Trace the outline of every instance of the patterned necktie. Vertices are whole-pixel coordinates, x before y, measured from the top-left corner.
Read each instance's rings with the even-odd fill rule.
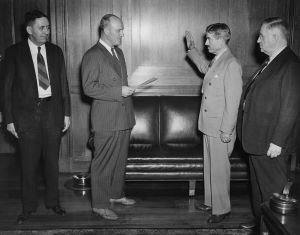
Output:
[[[41,53],[40,54],[41,47],[38,47],[37,62],[38,72],[38,76],[39,86],[45,90],[50,86],[49,78],[48,77],[46,68],[44,59]]]
[[[266,60],[261,66],[259,70],[255,73],[251,79],[251,81],[249,85],[247,87],[243,97],[243,106],[244,108],[245,104],[246,99],[251,87],[252,87],[254,83],[257,79],[257,78],[266,67],[268,65],[269,61],[270,60]]]
[[[113,57],[118,60],[118,56],[117,58],[115,50],[113,47],[111,49]]]

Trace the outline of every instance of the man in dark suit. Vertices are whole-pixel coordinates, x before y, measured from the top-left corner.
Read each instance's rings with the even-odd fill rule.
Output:
[[[34,10],[26,13],[25,18],[25,25],[28,35],[28,39],[12,46],[6,50],[4,62],[4,118],[7,125],[7,130],[17,138],[20,148],[22,175],[22,196],[23,210],[22,214],[18,217],[17,222],[20,224],[29,218],[32,213],[36,211],[38,202],[37,187],[37,171],[41,157],[44,165],[44,173],[46,186],[45,193],[45,206],[60,215],[65,215],[65,211],[60,205],[59,201],[58,178],[59,173],[58,158],[62,132],[66,131],[70,124],[70,100],[63,53],[59,47],[48,42],[50,27],[47,17],[41,11]]]
[[[267,55],[268,59],[252,77],[244,87],[239,111],[238,124],[238,134],[243,146],[244,150],[249,153],[250,175],[252,190],[252,199],[254,214],[257,220],[260,218],[260,206],[262,202],[269,200],[273,193],[281,193],[287,181],[288,158],[291,153],[295,152],[296,146],[297,123],[300,105],[299,101],[300,81],[299,77],[300,71],[300,63],[299,59],[288,46],[288,29],[286,23],[278,17],[265,19],[262,24],[257,42],[260,46],[261,51]]]
[[[92,131],[94,134],[94,157],[91,164],[92,207],[94,213],[106,219],[114,220],[118,218],[117,214],[113,210],[109,209],[110,203],[120,203],[124,205],[134,205],[135,201],[125,197],[123,189],[126,163],[131,130],[135,124],[135,120],[131,96],[135,90],[128,86],[126,65],[123,53],[119,47],[123,35],[123,24],[120,18],[111,14],[107,14],[100,20],[100,30],[101,34],[99,42],[87,51],[83,57],[82,66],[82,82],[84,93],[93,99],[91,110],[91,117]]]

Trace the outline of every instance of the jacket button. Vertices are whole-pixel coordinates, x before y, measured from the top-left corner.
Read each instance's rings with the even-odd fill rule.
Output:
[[[209,82],[209,85],[211,85],[211,82]]]
[[[204,112],[207,112],[207,109],[205,109]]]
[[[114,76],[113,80],[116,81],[116,78]]]
[[[204,98],[207,99],[206,95]]]

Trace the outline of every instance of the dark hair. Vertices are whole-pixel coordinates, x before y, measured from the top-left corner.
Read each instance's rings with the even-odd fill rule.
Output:
[[[283,36],[286,40],[287,42],[289,39],[289,28],[287,22],[282,19],[279,17],[272,17],[265,19],[262,23],[262,25],[266,25],[266,27],[267,29],[278,28],[281,32]]]
[[[212,24],[206,27],[206,33],[212,33],[218,38],[223,37],[227,45],[231,37],[231,33],[230,29],[227,24],[223,23],[214,23],[216,24]]]
[[[115,17],[120,20],[121,20],[119,17],[113,14],[108,14],[104,15],[100,21],[100,24],[99,29],[100,33],[103,31],[106,26],[110,23],[110,19],[111,17]]]
[[[24,17],[24,26],[26,27],[32,23],[35,19],[44,17],[48,18],[44,13],[38,10],[33,10],[28,12],[27,12]]]

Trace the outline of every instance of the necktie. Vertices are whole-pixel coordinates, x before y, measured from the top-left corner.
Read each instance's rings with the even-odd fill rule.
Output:
[[[113,47],[111,49],[113,57],[118,60],[118,56],[117,58],[115,50]]]
[[[210,62],[208,66],[209,68],[212,67],[212,66],[215,61],[215,56]]]
[[[249,85],[247,87],[243,97],[243,107],[245,106],[245,102],[248,94],[250,90],[257,78],[265,68],[268,64],[269,60],[266,60],[261,66],[257,72],[255,73],[251,79],[251,81]]]
[[[41,47],[38,47],[37,61],[38,71],[38,76],[39,86],[45,90],[49,87],[50,84],[49,79],[48,77],[46,68],[44,59],[41,53],[40,54]]]

